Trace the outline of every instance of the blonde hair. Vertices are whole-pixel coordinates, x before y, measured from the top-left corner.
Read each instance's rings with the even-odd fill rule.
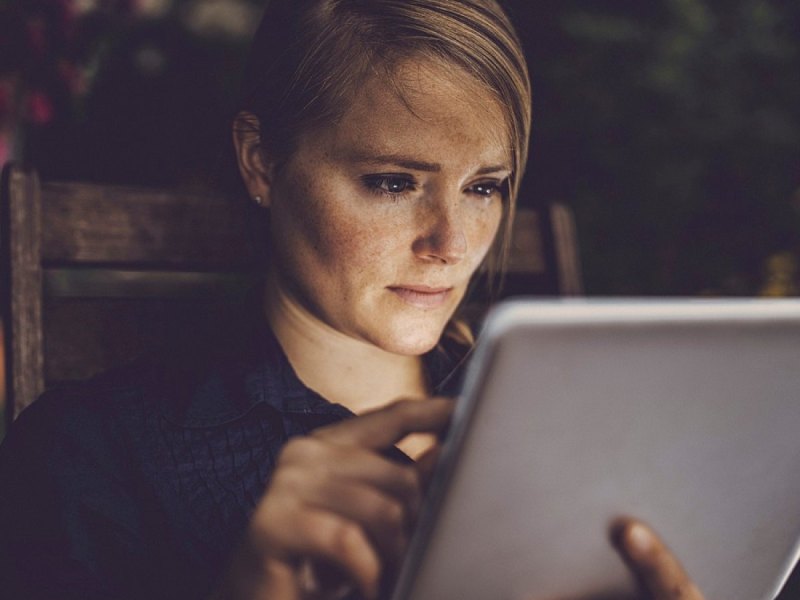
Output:
[[[245,74],[240,109],[254,114],[259,120],[259,134],[265,151],[278,163],[290,154],[299,134],[335,120],[344,113],[353,95],[365,78],[381,68],[392,82],[393,69],[400,61],[417,58],[436,59],[459,67],[478,81],[499,103],[505,114],[513,171],[509,181],[499,235],[485,263],[491,287],[503,273],[508,255],[511,229],[520,182],[526,165],[531,124],[531,95],[528,71],[519,39],[508,17],[495,0],[270,0],[254,40]]]

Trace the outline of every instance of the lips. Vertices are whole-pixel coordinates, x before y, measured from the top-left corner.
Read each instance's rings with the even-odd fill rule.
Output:
[[[440,307],[445,303],[452,292],[453,287],[432,287],[421,285],[402,285],[398,286],[390,286],[388,289],[406,303],[414,307],[428,309]]]

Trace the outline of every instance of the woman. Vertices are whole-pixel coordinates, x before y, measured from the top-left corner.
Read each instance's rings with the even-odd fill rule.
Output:
[[[511,24],[493,0],[272,0],[257,34],[246,75],[242,108],[234,123],[234,143],[244,187],[263,213],[271,257],[263,293],[222,328],[225,333],[199,348],[185,348],[169,361],[143,361],[72,390],[47,395],[22,416],[6,442],[1,463],[3,513],[3,587],[27,598],[199,597],[292,599],[357,595],[374,599],[400,563],[423,493],[423,482],[437,452],[436,434],[447,427],[452,401],[430,396],[456,393],[458,368],[470,338],[455,314],[478,267],[501,268],[530,133],[530,92],[524,58]],[[675,560],[643,525],[630,522],[620,530],[623,556],[655,598],[700,598]]]

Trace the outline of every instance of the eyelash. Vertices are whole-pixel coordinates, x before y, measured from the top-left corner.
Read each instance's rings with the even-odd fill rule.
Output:
[[[385,196],[393,199],[397,199],[406,193],[415,189],[417,184],[414,179],[408,176],[402,175],[383,174],[381,175],[369,175],[362,178],[367,188],[373,193],[380,196]],[[392,184],[400,184],[404,186],[402,190],[396,191],[389,189]]]
[[[417,185],[416,181],[411,177],[404,175],[383,174],[363,176],[362,180],[369,191],[377,195],[394,199],[398,199],[407,193],[416,189]],[[479,197],[487,199],[499,193],[504,199],[507,179],[500,181],[484,181],[476,183],[469,188]],[[403,189],[397,191],[393,191],[388,188],[399,184]],[[485,190],[479,191],[479,188],[486,188]]]

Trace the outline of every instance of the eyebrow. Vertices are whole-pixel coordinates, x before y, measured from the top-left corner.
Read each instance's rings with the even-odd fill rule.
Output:
[[[428,172],[439,172],[443,169],[441,164],[416,160],[407,156],[395,154],[389,154],[373,155],[354,152],[350,154],[349,158],[356,162],[378,164],[392,164],[407,169]],[[506,165],[492,165],[478,169],[475,175],[481,175],[512,170]]]

